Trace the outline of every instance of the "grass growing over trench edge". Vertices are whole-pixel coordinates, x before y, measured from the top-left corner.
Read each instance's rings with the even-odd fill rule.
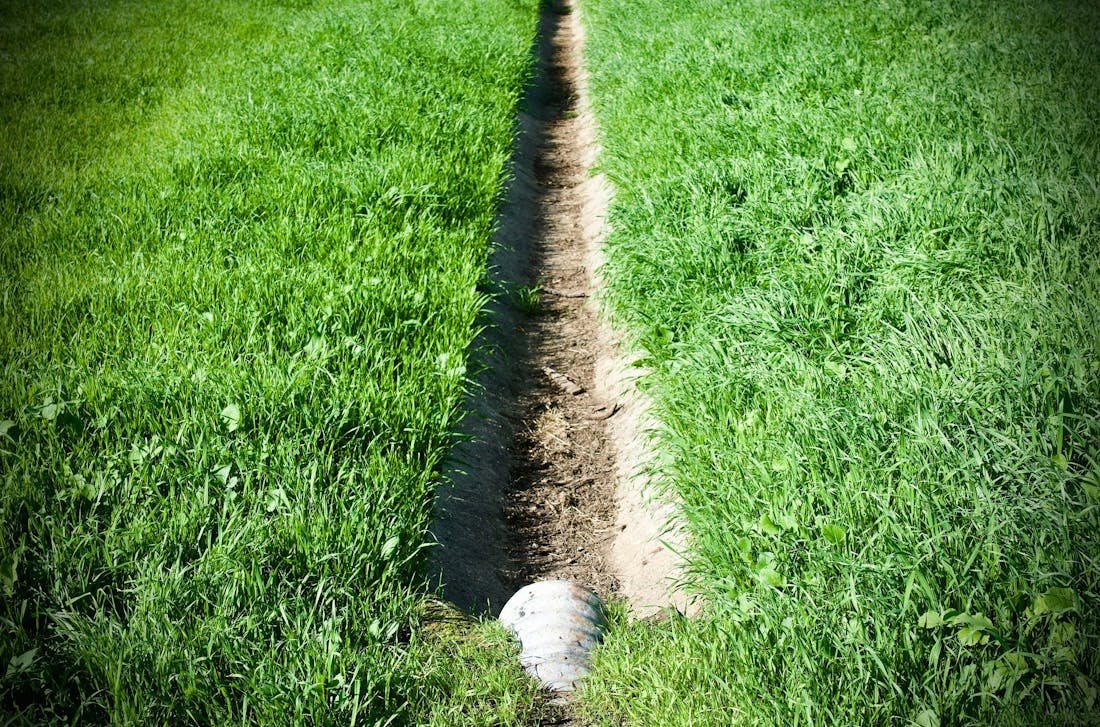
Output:
[[[0,689],[0,709],[27,721],[232,724],[512,723],[535,714],[533,691],[494,628],[463,629],[463,638],[442,638],[417,589],[435,473],[449,443],[485,274],[486,250],[511,144],[516,107],[530,70],[536,3],[496,0],[473,7],[426,0],[258,2],[109,1],[101,3],[4,2],[0,8]]]
[[[607,277],[612,314],[635,335],[653,372],[645,382],[662,423],[656,441],[664,457],[657,473],[680,498],[691,533],[691,577],[708,605],[698,621],[623,625],[602,652],[589,695],[595,717],[641,724],[1072,724],[1095,721],[1100,673],[1100,461],[1100,62],[1100,11],[1095,4],[1064,2],[915,2],[847,0],[838,3],[584,0],[593,104],[602,127],[602,169],[616,187]]]

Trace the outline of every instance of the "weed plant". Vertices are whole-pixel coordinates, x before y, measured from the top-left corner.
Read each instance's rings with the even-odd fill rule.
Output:
[[[533,316],[539,315],[543,310],[543,306],[540,293],[540,289],[538,285],[532,286],[516,286],[511,292],[511,301],[514,308],[526,315]]]
[[[597,716],[640,724],[805,724],[918,725],[1090,723],[1100,709],[1100,190],[1100,5],[1079,2],[739,1],[584,0],[592,92],[603,135],[602,169],[616,186],[607,276],[612,313],[635,334],[653,373],[645,380],[659,416],[660,477],[676,492],[692,534],[689,577],[707,603],[700,619],[624,626],[603,650],[589,693]]]
[[[173,724],[501,723],[519,720],[532,703],[531,689],[499,638],[452,648],[423,638],[417,580],[437,467],[449,443],[485,271],[486,247],[511,145],[516,107],[527,77],[537,8],[532,1],[492,0],[474,5],[422,0],[251,2],[247,0],[51,2],[3,0],[0,14],[0,711],[30,722]]]

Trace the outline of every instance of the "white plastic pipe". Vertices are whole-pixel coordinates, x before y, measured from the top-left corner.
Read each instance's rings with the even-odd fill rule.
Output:
[[[531,584],[516,592],[500,612],[500,621],[519,638],[521,649],[520,660],[526,671],[540,682],[543,687],[554,692],[571,692],[590,669],[592,649],[601,641],[606,625],[602,602],[591,590],[570,581],[553,580]]]

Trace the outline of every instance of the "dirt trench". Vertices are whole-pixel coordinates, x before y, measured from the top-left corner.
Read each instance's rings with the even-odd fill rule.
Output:
[[[464,403],[468,413],[459,430],[463,438],[444,469],[446,484],[437,495],[429,577],[452,603],[468,613],[495,615],[518,588],[540,579],[563,578],[586,584],[603,598],[624,598],[640,616],[669,605],[686,608],[686,598],[673,586],[679,560],[663,542],[682,543],[677,531],[669,529],[671,506],[649,502],[643,475],[648,452],[642,432],[650,426],[643,400],[635,393],[631,377],[638,375],[616,334],[599,315],[597,298],[609,189],[604,179],[589,173],[598,151],[582,61],[583,30],[572,0],[556,0],[543,4],[534,54],[538,63],[521,112],[510,180],[490,259],[495,298],[488,308],[485,328],[474,344],[475,385]]]

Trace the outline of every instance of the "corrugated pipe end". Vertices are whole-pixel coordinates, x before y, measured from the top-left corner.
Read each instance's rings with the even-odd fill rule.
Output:
[[[576,583],[562,580],[549,580],[528,585],[516,592],[501,610],[500,621],[518,637],[521,646],[520,660],[526,671],[546,689],[556,693],[571,693],[590,670],[591,652],[600,642],[606,629],[606,622],[602,602],[594,592]]]

